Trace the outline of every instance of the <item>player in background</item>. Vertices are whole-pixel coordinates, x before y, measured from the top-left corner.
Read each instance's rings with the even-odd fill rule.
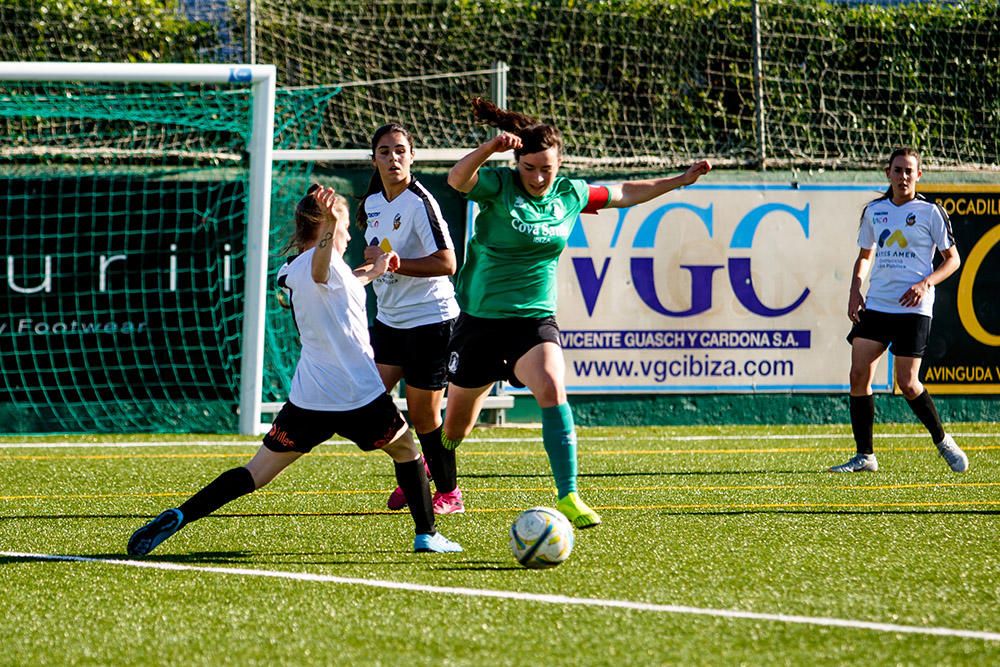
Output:
[[[453,324],[459,313],[450,276],[456,272],[456,257],[448,226],[433,195],[410,173],[415,152],[411,133],[401,124],[391,123],[376,129],[371,141],[374,172],[357,211],[357,224],[365,231],[365,260],[374,261],[384,252],[394,251],[401,258],[399,267],[376,278],[372,283],[379,307],[370,333],[376,365],[387,392],[404,379],[408,417],[416,432],[436,490],[432,499],[435,514],[464,513],[463,495],[457,485],[455,450],[444,449],[441,444],[441,404],[447,382],[447,350]],[[407,505],[403,488],[397,487],[386,500],[389,510],[400,510]]]
[[[874,399],[871,383],[878,363],[887,349],[894,355],[895,380],[912,410],[928,430],[940,454],[954,472],[965,472],[969,466],[967,456],[944,430],[933,401],[919,379],[919,370],[931,328],[935,286],[953,274],[961,266],[948,215],[941,207],[916,194],[916,185],[922,174],[919,154],[910,148],[901,148],[891,152],[885,172],[890,184],[884,195],[866,205],[862,213],[858,239],[859,253],[854,266],[849,295],[847,315],[854,324],[847,338],[852,347],[849,407],[857,454],[846,463],[830,468],[831,472],[878,471],[878,465],[873,449]],[[861,286],[870,271],[870,282],[867,299],[861,295]],[[932,266],[936,250],[944,258],[936,270]]]
[[[407,426],[381,382],[369,345],[364,284],[399,266],[396,253],[381,253],[365,266],[352,272],[342,258],[349,239],[350,214],[345,200],[331,189],[313,185],[295,209],[295,233],[289,245],[299,251],[278,271],[277,284],[286,291],[302,346],[287,403],[283,406],[258,451],[246,465],[226,471],[178,507],[166,510],[133,534],[126,549],[131,556],[145,555],[184,526],[213,512],[230,501],[263,487],[294,461],[336,433],[356,443],[364,451],[381,449],[393,459],[399,485],[404,489],[416,529],[414,552],[458,552],[462,547],[436,532],[427,477],[417,448]]]
[[[597,526],[602,520],[578,495],[576,434],[564,382],[565,365],[556,320],[556,270],[558,259],[581,212],[594,213],[604,207],[622,208],[640,204],[679,187],[692,184],[711,169],[708,161],[699,161],[679,176],[627,182],[617,186],[589,186],[585,181],[559,176],[563,142],[558,129],[519,113],[502,110],[479,97],[472,102],[475,119],[503,131],[458,161],[449,172],[448,183],[481,206],[457,282],[457,297],[462,310],[450,343],[448,397],[442,441],[446,448],[455,448],[472,430],[484,400],[495,380],[528,387],[542,410],[543,441],[557,489],[557,508],[578,528]],[[516,168],[483,168],[490,155],[513,149]]]

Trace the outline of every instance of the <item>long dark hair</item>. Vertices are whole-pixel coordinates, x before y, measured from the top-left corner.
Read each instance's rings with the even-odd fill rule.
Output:
[[[561,134],[557,128],[521,113],[501,109],[491,102],[480,97],[472,99],[473,114],[477,122],[517,135],[522,141],[522,147],[515,151],[515,158],[519,159],[521,155],[540,152],[555,146],[562,155],[563,141]]]
[[[360,199],[355,215],[356,225],[363,230],[367,227],[367,220],[364,205],[366,199],[371,195],[378,192],[384,192],[384,187],[377,167],[372,174],[367,189]],[[406,127],[399,123],[391,122],[378,128],[372,136],[371,143],[372,159],[375,159],[375,152],[381,138],[387,134],[397,132],[403,135],[413,151],[414,143],[412,135]]]
[[[890,169],[895,159],[899,157],[914,157],[917,162],[918,171],[919,170],[921,162],[920,154],[914,149],[909,147],[899,147],[892,151],[886,164],[886,169]],[[882,198],[885,199],[892,199],[892,188],[890,184]]]

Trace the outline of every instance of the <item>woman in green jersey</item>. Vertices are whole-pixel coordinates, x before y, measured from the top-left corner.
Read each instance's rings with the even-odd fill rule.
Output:
[[[457,297],[462,311],[451,339],[449,358],[449,385],[442,444],[453,450],[472,430],[484,400],[495,380],[529,388],[542,410],[543,442],[558,490],[557,508],[579,528],[597,526],[602,520],[577,494],[576,435],[564,382],[565,365],[556,322],[556,270],[558,258],[580,213],[593,213],[604,207],[623,208],[643,203],[679,187],[692,184],[711,169],[709,162],[700,160],[679,176],[627,182],[616,186],[589,186],[585,181],[559,176],[563,141],[557,128],[519,113],[502,110],[479,97],[472,102],[476,120],[503,130],[457,162],[449,172],[448,183],[481,206],[457,282]],[[514,149],[516,168],[482,168],[492,154]]]

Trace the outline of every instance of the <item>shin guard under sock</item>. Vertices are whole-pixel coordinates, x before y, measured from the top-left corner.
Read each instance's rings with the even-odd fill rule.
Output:
[[[924,425],[932,437],[934,444],[940,443],[945,438],[945,432],[934,403],[926,388],[920,395],[913,399],[907,399],[908,404],[914,413]]]
[[[555,406],[542,408],[542,425],[543,443],[549,460],[552,473],[557,489],[558,497],[563,498],[568,494],[576,491],[577,471],[577,443],[572,413],[568,402]]]
[[[208,515],[235,499],[250,493],[257,488],[251,474],[247,468],[241,466],[225,471],[214,480],[177,508],[182,512],[184,525]]]
[[[861,454],[873,454],[873,430],[875,410],[874,395],[849,396],[849,407],[852,429],[856,445],[856,451]]]
[[[428,481],[422,460],[418,459],[404,463],[394,462],[397,484],[403,489],[407,504],[415,525],[415,533],[420,534],[431,534],[435,533],[434,518]]]
[[[439,493],[448,493],[454,490],[457,485],[456,453],[453,449],[449,450],[443,447],[441,439],[443,426],[440,426],[431,432],[417,435],[426,460],[430,469],[433,480]]]

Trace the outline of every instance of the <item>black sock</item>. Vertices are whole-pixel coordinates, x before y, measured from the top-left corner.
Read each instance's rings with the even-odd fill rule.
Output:
[[[183,525],[187,524],[210,514],[229,502],[255,490],[256,486],[252,476],[247,468],[241,466],[225,471],[214,480],[178,507],[183,514],[184,518]]]
[[[427,477],[422,461],[419,459],[405,463],[394,462],[395,472],[398,485],[403,489],[417,534],[431,534],[435,533],[434,517]]]
[[[945,438],[945,433],[934,403],[928,391],[925,389],[920,395],[913,399],[907,399],[908,404],[912,410],[928,430],[935,444],[939,443]]]
[[[454,490],[457,485],[456,450],[448,450],[443,447],[441,442],[442,426],[440,426],[431,432],[417,435],[429,467],[438,492],[443,493],[448,493]]]
[[[875,410],[874,395],[858,396],[851,395],[849,399],[849,407],[852,429],[858,454],[873,454],[873,430]]]

